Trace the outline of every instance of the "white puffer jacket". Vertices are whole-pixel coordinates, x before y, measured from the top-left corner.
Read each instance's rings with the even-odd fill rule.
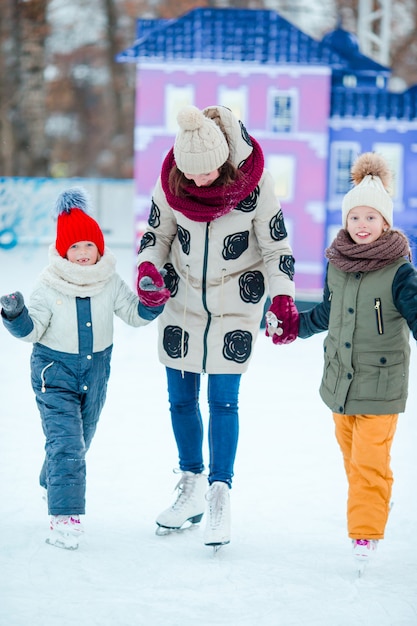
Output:
[[[28,308],[33,327],[30,333],[19,337],[26,342],[39,343],[51,349],[76,355],[79,350],[79,341],[76,297],[90,297],[91,320],[85,321],[93,328],[93,352],[100,352],[113,344],[113,331],[114,313],[130,326],[139,327],[150,322],[140,316],[138,310],[139,299],[115,271],[116,260],[108,248],[99,262],[92,266],[79,266],[61,257],[52,245],[49,252],[50,263],[41,274],[31,295]]]

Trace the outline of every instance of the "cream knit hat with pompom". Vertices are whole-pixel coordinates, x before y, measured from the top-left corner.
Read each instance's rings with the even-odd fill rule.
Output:
[[[375,209],[381,214],[391,228],[393,224],[393,202],[388,192],[389,187],[391,180],[391,172],[386,161],[382,156],[375,153],[368,152],[360,155],[354,163],[351,170],[351,175],[355,186],[345,195],[342,204],[342,223],[344,228],[346,228],[348,214],[351,209],[360,206],[367,206]]]
[[[174,144],[174,156],[178,169],[186,174],[196,175],[209,173],[217,169],[226,162],[229,156],[229,148],[225,136],[217,124],[206,116],[197,107],[190,105],[182,108],[177,117],[180,128]]]

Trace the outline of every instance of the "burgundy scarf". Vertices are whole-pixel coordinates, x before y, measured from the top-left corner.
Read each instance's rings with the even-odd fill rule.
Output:
[[[373,243],[367,244],[360,244],[354,243],[346,229],[341,229],[338,233],[335,239],[326,251],[326,256],[332,264],[341,270],[346,272],[367,271],[377,270],[390,264],[403,257],[407,257],[411,262],[411,252],[408,241],[404,234],[397,230],[390,230]]]
[[[161,173],[161,184],[167,200],[171,208],[180,212],[192,221],[201,222],[209,222],[230,212],[255,189],[262,175],[264,167],[264,159],[262,151],[258,143],[251,136],[251,141],[253,145],[253,150],[249,157],[239,169],[242,174],[236,181],[226,186],[218,186],[198,187],[194,185],[190,185],[185,188],[186,197],[179,197],[171,193],[168,180],[170,172],[175,163],[173,148],[168,154],[163,163]]]

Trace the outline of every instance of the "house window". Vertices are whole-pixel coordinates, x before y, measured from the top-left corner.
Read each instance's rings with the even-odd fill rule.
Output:
[[[295,99],[293,94],[285,93],[279,93],[275,92],[272,96],[271,115],[271,131],[277,133],[286,133],[291,132],[294,128],[294,101]]]
[[[402,187],[402,178],[401,173],[403,170],[403,148],[401,144],[391,143],[378,143],[373,144],[373,151],[378,154],[382,155],[386,160],[392,172],[392,178],[389,191],[393,200],[402,198],[403,194]]]
[[[178,86],[168,84],[166,87],[165,102],[165,113],[166,127],[168,131],[175,133],[177,132],[178,128],[177,116],[179,111],[185,106],[194,104],[194,96],[195,90],[192,85],[188,85],[181,87],[176,87]]]
[[[355,88],[357,85],[357,77],[354,75],[344,75],[343,78],[343,86],[347,88]]]
[[[332,145],[331,152],[330,168],[331,168],[330,174],[331,196],[346,194],[352,187],[351,168],[360,151],[360,145],[349,143],[337,143]]]
[[[243,122],[246,122],[247,100],[247,91],[246,87],[241,87],[238,89],[232,89],[222,86],[219,89],[218,100],[219,104],[228,108],[229,108],[236,117]]]
[[[293,199],[294,194],[295,172],[295,160],[293,157],[280,155],[269,155],[267,158],[267,167],[275,182],[274,188],[276,196],[281,200],[289,201]]]

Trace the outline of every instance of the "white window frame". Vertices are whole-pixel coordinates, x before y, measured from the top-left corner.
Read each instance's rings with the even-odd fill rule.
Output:
[[[392,178],[390,186],[390,194],[393,200],[401,200],[403,196],[403,180],[400,174],[403,170],[404,154],[404,147],[399,143],[377,142],[373,144],[373,151],[378,154],[379,154],[385,158],[392,172]]]
[[[172,84],[168,84],[165,89],[165,126],[168,131],[175,133],[178,131],[178,127],[177,116],[180,110],[185,106],[194,104],[195,91],[195,87],[190,84],[179,87]]]

